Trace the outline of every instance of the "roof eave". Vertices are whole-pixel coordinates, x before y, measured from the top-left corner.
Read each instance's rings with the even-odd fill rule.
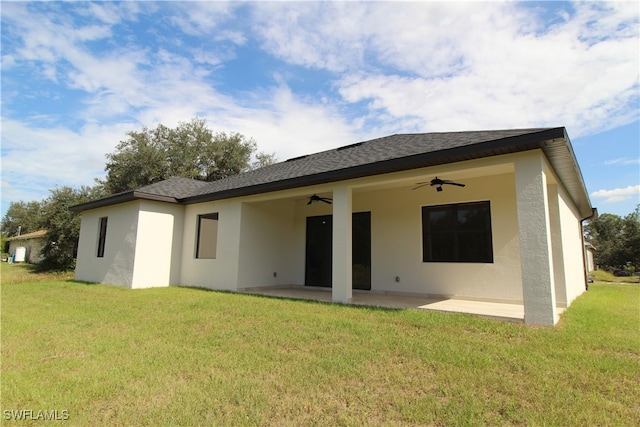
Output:
[[[88,202],[70,207],[69,209],[75,212],[80,212],[93,209],[105,207],[137,200],[149,200],[170,203],[178,203],[177,199],[173,197],[153,194],[133,190],[128,192],[122,193],[109,197]]]
[[[471,146],[460,147],[399,158],[331,171],[278,181],[194,196],[180,199],[180,203],[188,204],[219,200],[283,190],[365,177],[382,174],[422,168],[463,161],[542,148],[547,141],[566,137],[565,129],[561,127],[548,129],[542,131],[529,134],[510,137]]]
[[[578,209],[583,220],[594,216],[594,209],[591,204],[587,189],[568,135],[565,128],[560,128],[563,132],[562,137],[554,138],[545,142],[541,148],[555,172],[566,189]]]
[[[408,156],[292,178],[197,195],[178,199],[173,197],[147,193],[135,190],[71,207],[73,211],[80,212],[141,199],[158,201],[168,203],[191,204],[246,196],[366,177],[383,174],[446,164],[538,149],[542,150],[576,205],[581,215],[586,218],[592,215],[592,208],[583,178],[565,128],[556,127],[481,143],[432,152]]]

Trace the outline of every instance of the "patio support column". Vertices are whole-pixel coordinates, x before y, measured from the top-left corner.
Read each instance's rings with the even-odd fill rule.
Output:
[[[525,317],[525,324],[553,326],[557,321],[552,249],[552,243],[547,186],[547,178],[545,172],[545,160],[541,152],[536,154],[530,153],[519,158],[515,163],[516,194],[522,275],[523,294]]]
[[[352,189],[345,186],[334,187],[333,196],[333,236],[332,251],[333,255],[332,268],[332,301],[345,304],[351,303],[352,297]]]

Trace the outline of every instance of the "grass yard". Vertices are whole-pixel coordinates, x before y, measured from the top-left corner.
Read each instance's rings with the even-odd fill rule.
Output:
[[[640,426],[640,285],[595,284],[567,310],[556,328],[540,328],[464,315],[411,310],[389,310],[335,305],[181,288],[134,290],[77,283],[62,279],[22,282],[9,279],[21,266],[2,265],[1,299],[2,418],[5,425],[43,425],[42,421],[11,421],[10,411],[59,411],[57,425],[101,426],[227,425],[625,425]]]

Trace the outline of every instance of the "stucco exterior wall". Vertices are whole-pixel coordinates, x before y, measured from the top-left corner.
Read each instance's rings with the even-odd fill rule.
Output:
[[[203,203],[185,206],[183,226],[183,241],[181,261],[180,284],[184,286],[191,286],[222,290],[237,290],[238,280],[240,246],[240,231],[242,212],[242,203],[237,199],[224,201]],[[197,224],[198,215],[219,213],[216,259],[196,259]]]
[[[585,246],[585,254],[584,252],[586,269],[587,272],[591,272],[595,270],[596,268],[594,258],[594,249],[591,247]]]
[[[566,299],[565,303],[567,306],[576,298],[586,290],[584,256],[584,247],[581,224],[581,218],[579,213],[566,191],[561,187],[559,191],[559,212],[560,216],[561,232],[563,243],[564,265],[566,289]]]
[[[365,199],[355,199],[354,204],[360,208],[354,210],[372,210],[372,290],[448,295],[482,299],[522,301],[522,293],[517,224],[515,220],[514,181],[512,173],[481,178],[465,180],[466,188],[447,187],[440,193],[429,187],[413,190],[389,190],[377,193]],[[491,209],[494,263],[443,263],[422,261],[422,207],[437,205],[480,201],[489,200]]]
[[[179,284],[180,276],[180,264],[182,252],[182,239],[184,207],[179,205],[148,201],[141,201],[139,205],[137,233],[137,242],[135,248],[135,262],[131,287],[137,288],[160,287]]]
[[[42,261],[43,257],[41,252],[44,246],[45,241],[45,237],[37,237],[39,238],[34,238],[13,240],[9,242],[9,249],[8,253],[12,255],[16,253],[16,249],[19,247],[24,247],[26,250],[25,261],[29,263],[38,263]]]
[[[290,200],[252,203],[243,203],[242,212],[240,244],[240,261],[238,276],[238,286],[244,288],[260,286],[291,284],[293,279],[291,265],[292,253],[294,252],[293,237],[295,226],[294,211],[295,202]]]
[[[442,193],[428,187],[413,191],[410,186],[373,191],[353,191],[353,212],[371,212],[372,242],[372,291],[385,291],[459,296],[471,298],[512,301],[522,301],[522,291],[515,195],[514,175],[509,173],[465,180],[467,186],[463,189],[448,186]],[[422,206],[479,201],[490,200],[491,207],[494,259],[493,264],[473,263],[423,263],[422,258]],[[322,203],[306,204],[306,200],[295,201],[294,225],[290,251],[291,284],[303,285],[305,274],[306,217],[332,214],[332,206]],[[396,276],[401,280],[397,283]]]
[[[514,302],[524,302],[526,289],[523,262],[534,272],[539,271],[535,250],[528,248],[533,260],[522,254],[522,233],[535,237],[543,227],[551,256],[546,258],[554,265],[545,267],[554,304],[567,305],[584,290],[582,243],[578,213],[569,196],[549,170],[544,171],[545,159],[540,151],[451,166],[445,174],[456,179],[461,173],[466,187],[445,186],[441,193],[429,186],[414,190],[415,182],[439,174],[442,170],[421,170],[389,178],[380,176],[340,183],[350,194],[353,212],[371,212],[371,290],[383,292],[399,292]],[[309,195],[316,193],[335,198],[331,184],[310,188],[185,206],[144,200],[83,212],[76,279],[134,287],[181,285],[235,291],[244,288],[278,285],[305,285],[306,222],[309,216],[332,215],[336,206],[323,203],[307,204]],[[474,202],[490,201],[493,263],[422,262],[422,207]],[[218,213],[215,259],[196,258],[198,215]],[[109,217],[104,257],[97,258],[99,225],[101,217]],[[542,197],[538,210],[532,214],[526,206],[531,197]],[[532,178],[537,179],[535,195],[526,193]],[[531,280],[529,285],[532,292],[539,280]],[[523,169],[519,176],[516,169],[519,164]],[[531,220],[538,225],[529,227]]]
[[[131,287],[133,278],[138,220],[138,213],[140,202],[135,201],[118,205],[83,212],[81,218],[81,227],[75,276],[75,280],[110,284]],[[104,257],[97,257],[100,217],[108,217]]]

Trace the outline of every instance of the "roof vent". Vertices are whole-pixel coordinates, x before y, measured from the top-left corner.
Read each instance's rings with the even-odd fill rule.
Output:
[[[352,148],[359,146],[363,144],[363,142],[360,142],[356,143],[340,147],[336,149],[336,151],[340,151]]]
[[[296,157],[288,159],[284,162],[291,162],[303,159],[307,157],[308,157],[308,155],[304,155],[302,156]]]

